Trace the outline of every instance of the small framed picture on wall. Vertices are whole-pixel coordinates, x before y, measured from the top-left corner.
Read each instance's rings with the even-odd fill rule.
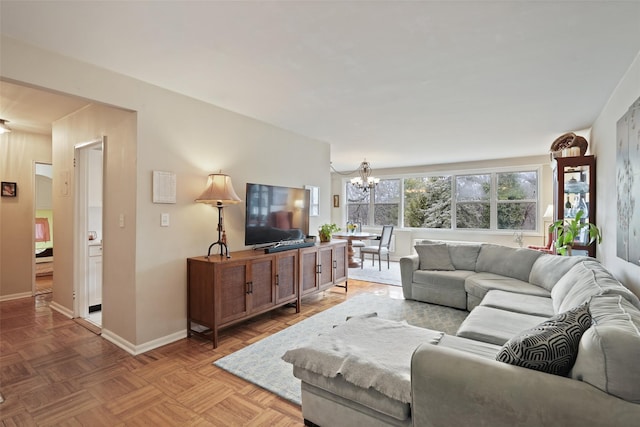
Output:
[[[334,208],[338,208],[340,206],[339,195],[333,195],[333,206]]]
[[[1,196],[4,197],[16,197],[17,195],[17,183],[13,182],[6,182],[2,181],[1,184]]]

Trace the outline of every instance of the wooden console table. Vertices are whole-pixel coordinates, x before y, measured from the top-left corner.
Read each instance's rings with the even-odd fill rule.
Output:
[[[251,250],[233,252],[231,258],[221,257],[216,255],[187,258],[187,336],[198,335],[212,340],[214,348],[218,346],[218,330],[279,307],[290,304],[294,306],[297,314],[300,310],[301,296],[319,292],[336,285],[347,281],[347,257],[346,242],[330,242],[309,247],[268,254]]]

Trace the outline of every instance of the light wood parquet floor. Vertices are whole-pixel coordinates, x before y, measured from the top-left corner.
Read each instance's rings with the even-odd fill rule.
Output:
[[[52,292],[53,280],[53,274],[48,274],[46,275],[36,276],[35,280],[36,284],[36,295],[38,295]]]
[[[219,348],[213,349],[210,342],[197,338],[184,339],[134,357],[50,308],[51,293],[0,303],[0,392],[5,400],[0,406],[0,420],[3,426],[143,426],[303,426],[300,407],[212,365],[215,360],[344,301],[360,293],[372,293],[402,299],[401,288],[397,287],[350,280],[348,295],[340,287],[303,299],[301,312],[297,315],[293,308],[282,308],[221,331]]]

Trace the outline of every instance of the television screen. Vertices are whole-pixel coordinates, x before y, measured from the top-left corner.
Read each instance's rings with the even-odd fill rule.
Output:
[[[309,231],[309,190],[304,189],[258,184],[246,183],[245,246],[275,243],[290,240],[303,240]]]

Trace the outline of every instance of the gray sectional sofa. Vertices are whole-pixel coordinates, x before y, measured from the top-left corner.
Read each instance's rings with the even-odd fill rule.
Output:
[[[359,319],[351,326],[363,331],[394,330],[403,346],[393,343],[389,346],[410,348],[412,353],[398,356],[398,360],[407,360],[407,366],[389,368],[401,385],[405,368],[409,399],[389,392],[374,384],[366,388],[351,381],[343,363],[333,375],[316,371],[314,356],[302,363],[296,361],[296,348],[284,357],[294,365],[294,375],[302,380],[302,412],[308,425],[335,426],[379,425],[426,426],[640,426],[640,300],[620,283],[596,260],[584,257],[562,257],[526,249],[516,249],[496,245],[425,241],[415,247],[418,253],[400,259],[404,297],[409,299],[469,310],[469,314],[454,336],[404,325],[387,325],[384,319]],[[370,361],[383,356],[390,348],[379,348],[349,359]],[[358,342],[349,342],[349,347],[358,348]]]

